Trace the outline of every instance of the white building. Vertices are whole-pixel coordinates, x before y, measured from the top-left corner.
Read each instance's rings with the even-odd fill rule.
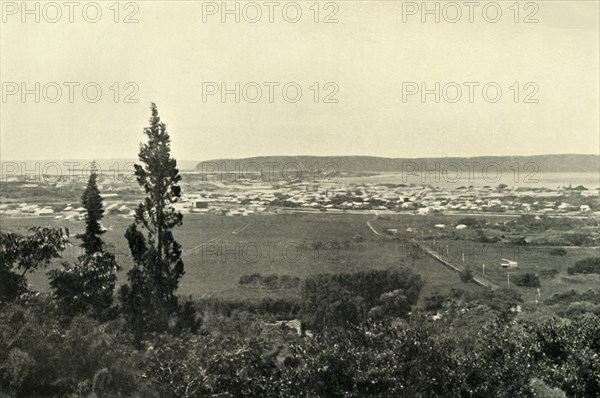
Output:
[[[508,268],[510,269],[519,267],[518,266],[518,262],[502,258],[502,261],[500,265],[501,268]]]

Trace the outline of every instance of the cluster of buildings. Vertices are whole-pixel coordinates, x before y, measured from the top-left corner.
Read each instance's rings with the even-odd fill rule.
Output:
[[[58,220],[63,219],[69,221],[80,221],[84,219],[86,209],[80,206],[75,206],[71,204],[61,205],[51,205],[29,204],[23,202],[10,204],[6,203],[0,204],[0,215],[16,217],[25,217],[29,216],[44,217],[52,217]],[[105,205],[105,214],[116,214],[126,216],[132,216],[135,212],[128,206],[117,202]]]
[[[592,214],[595,210],[588,204],[579,204],[581,198],[598,197],[598,190],[574,192],[566,189],[504,190],[488,187],[474,187],[458,189],[441,189],[428,186],[380,185],[349,185],[300,182],[274,188],[268,185],[234,186],[224,186],[214,190],[197,193],[185,199],[191,202],[191,210],[197,212],[224,212],[228,215],[245,215],[273,210],[273,208],[294,208],[310,210],[331,211],[365,210],[409,212],[425,215],[440,212],[474,213],[497,212],[526,213],[575,213]]]
[[[0,213],[9,216],[50,216],[54,214],[54,210],[53,208],[36,204],[28,204],[23,202],[18,204],[12,205],[4,203],[0,203]]]
[[[565,213],[591,215],[600,215],[598,201],[598,190],[575,190],[567,188],[547,189],[514,189],[485,187],[436,188],[427,185],[423,186],[400,184],[353,184],[338,182],[300,182],[275,185],[264,183],[225,184],[221,183],[202,184],[184,183],[182,199],[175,205],[176,210],[186,213],[214,214],[230,216],[243,216],[287,210],[340,211],[383,211],[406,212],[424,215],[443,212],[454,213],[475,213],[498,212],[521,213]],[[51,204],[45,205],[10,202],[0,203],[0,215],[15,216],[53,216],[58,219],[77,220],[83,218],[84,208],[68,204]],[[132,189],[127,185],[116,188],[109,184],[103,184],[101,190],[105,205],[105,214],[131,217],[140,199],[130,195],[126,200],[120,190]]]

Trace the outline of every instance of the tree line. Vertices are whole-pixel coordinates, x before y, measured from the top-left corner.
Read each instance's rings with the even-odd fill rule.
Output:
[[[140,163],[135,165],[135,177],[145,194],[144,200],[136,207],[134,220],[125,233],[134,264],[127,274],[127,281],[118,292],[119,303],[113,303],[117,270],[121,270],[113,254],[106,250],[106,243],[101,239],[105,231],[100,224],[104,215],[103,200],[98,189],[96,168],[92,167],[86,188],[80,198],[85,211],[85,231],[77,236],[84,253],[73,263],[62,261],[62,268],[48,272],[53,297],[66,315],[85,314],[101,320],[113,319],[119,315],[124,317],[140,341],[146,333],[165,331],[186,321],[189,327],[196,328],[195,320],[188,304],[180,304],[176,292],[178,284],[184,273],[184,266],[181,256],[181,246],[174,238],[172,230],[182,224],[183,215],[172,206],[181,196],[181,190],[178,184],[181,180],[176,160],[171,157],[170,137],[165,125],[160,119],[156,105],[152,104],[149,125],[144,131],[148,141],[140,145],[139,157]],[[70,243],[68,228],[35,227],[26,235],[1,232],[0,298],[2,302],[12,301],[27,292],[26,274],[47,267],[52,261],[60,258],[60,253]]]

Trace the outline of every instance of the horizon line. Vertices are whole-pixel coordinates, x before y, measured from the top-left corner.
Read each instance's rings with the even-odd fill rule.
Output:
[[[330,158],[343,158],[358,157],[388,159],[409,159],[450,158],[468,158],[491,157],[529,157],[552,156],[595,156],[600,157],[600,153],[543,153],[541,154],[515,155],[463,155],[441,156],[399,156],[395,157],[372,155],[359,155],[355,154],[347,155],[312,155],[308,154],[296,155],[257,155],[234,157],[216,157],[204,160],[188,159],[179,159],[175,158],[175,160],[183,162],[199,162],[217,160],[230,160],[241,159],[277,157],[307,157]],[[58,160],[63,161],[81,160],[94,161],[129,160],[137,160],[137,156],[135,157],[94,158],[79,157],[67,158],[48,158],[26,159],[13,158],[11,159],[2,159],[1,162],[13,162],[17,161],[21,162],[42,161],[54,161]]]

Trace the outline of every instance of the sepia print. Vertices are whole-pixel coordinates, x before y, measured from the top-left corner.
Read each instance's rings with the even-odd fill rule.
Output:
[[[516,397],[600,397],[600,1],[594,0],[403,1],[399,0],[278,0],[258,1],[146,0],[0,1],[0,398],[61,397],[69,398],[324,397]]]

